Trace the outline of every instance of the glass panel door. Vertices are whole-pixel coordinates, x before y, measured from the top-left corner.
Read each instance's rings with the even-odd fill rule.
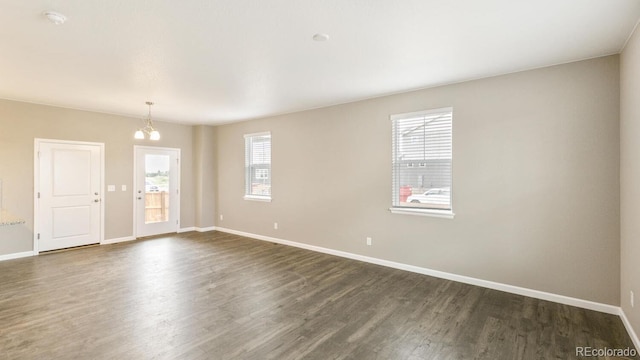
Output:
[[[145,154],[145,220],[145,224],[169,221],[170,200],[169,195],[169,189],[171,184],[170,177],[170,157],[167,155]]]
[[[180,177],[179,162],[180,149],[161,148],[141,146],[135,146],[135,200],[136,237],[148,236],[176,232],[179,228],[179,181]]]

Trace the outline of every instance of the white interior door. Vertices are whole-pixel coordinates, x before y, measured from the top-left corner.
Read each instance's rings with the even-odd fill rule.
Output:
[[[102,193],[102,144],[66,142],[62,141],[36,140],[37,160],[36,182],[37,186],[37,239],[35,251],[44,251],[90,244],[99,243],[101,239],[102,217],[103,208],[101,199]]]
[[[148,236],[176,232],[179,228],[179,215],[180,207],[179,188],[180,172],[179,161],[180,149],[134,146],[135,158],[135,213],[136,237]]]

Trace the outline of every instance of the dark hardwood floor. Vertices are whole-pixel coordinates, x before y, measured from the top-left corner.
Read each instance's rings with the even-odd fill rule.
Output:
[[[634,348],[620,320],[615,316],[412,273],[218,232],[181,234],[112,245],[98,246],[0,262],[0,359],[423,359],[576,359],[576,347],[609,348]]]

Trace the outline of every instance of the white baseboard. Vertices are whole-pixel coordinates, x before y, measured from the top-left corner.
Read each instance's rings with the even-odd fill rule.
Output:
[[[622,308],[619,308],[619,315],[632,341],[636,349],[640,349],[640,341],[637,335]]]
[[[620,308],[616,306],[540,291],[506,284],[460,275],[391,261],[332,249],[286,240],[219,227],[215,228],[219,231],[252,238],[296,247],[342,257],[361,261],[421,274],[468,284],[530,297],[583,308],[610,314],[620,315]]]
[[[0,261],[10,260],[15,259],[26,257],[33,256],[35,255],[34,251],[25,251],[27,252],[12,253],[10,254],[0,255]]]
[[[177,230],[177,233],[182,233],[192,231],[203,232],[212,231],[216,229],[216,228],[217,227],[214,226],[210,227],[202,228],[196,227],[192,227],[182,228]],[[129,236],[125,237],[109,239],[105,240],[100,243],[101,245],[117,243],[135,240],[138,239],[134,236]]]
[[[178,230],[178,233],[191,232],[189,231],[204,232],[212,231],[216,230],[216,227],[215,226],[212,226],[208,227],[190,227],[182,228]]]
[[[212,227],[206,227],[202,228],[198,227],[195,228],[195,231],[200,232],[204,232],[213,231],[217,229],[215,226],[210,226]]]
[[[115,238],[111,239],[107,239],[103,241],[100,243],[101,245],[118,243],[123,242],[136,240],[136,237],[132,236],[126,236],[128,237]]]

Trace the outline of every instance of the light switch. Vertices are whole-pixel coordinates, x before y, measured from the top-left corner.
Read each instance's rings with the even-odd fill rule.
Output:
[[[122,191],[126,191],[127,190],[127,186],[126,185],[122,185],[121,188]]]
[[[108,185],[107,190],[109,192],[114,192],[115,190],[115,185]]]

